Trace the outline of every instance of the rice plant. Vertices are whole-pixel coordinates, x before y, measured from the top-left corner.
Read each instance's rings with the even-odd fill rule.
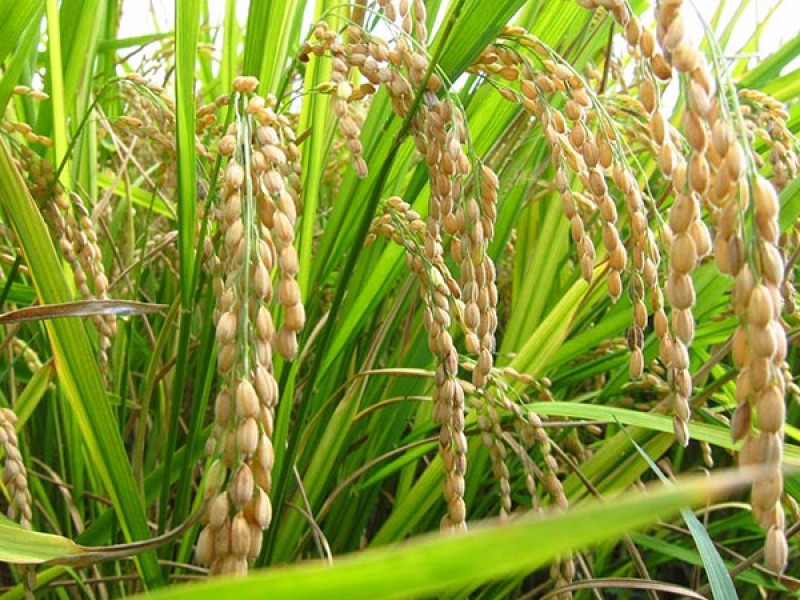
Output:
[[[0,424],[3,517],[0,521],[0,588],[5,597],[298,597],[604,598],[609,597],[778,598],[800,589],[798,550],[800,432],[797,428],[795,265],[800,239],[798,36],[768,56],[758,51],[771,11],[739,49],[748,4],[701,19],[689,0],[507,0],[310,0],[147,3],[113,0],[31,0],[5,5],[0,30],[0,274],[2,278]]]

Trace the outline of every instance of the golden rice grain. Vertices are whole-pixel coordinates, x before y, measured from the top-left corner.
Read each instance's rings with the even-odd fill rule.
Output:
[[[247,464],[241,464],[233,477],[229,491],[231,501],[234,507],[238,509],[242,508],[252,499],[254,490],[254,482],[252,470]]]
[[[691,309],[674,309],[672,315],[672,321],[674,333],[676,338],[685,344],[691,344],[694,338],[695,330],[695,323],[693,314]]]
[[[782,283],[784,276],[784,262],[779,250],[772,244],[758,244],[756,256],[765,282],[769,283],[770,294],[773,298],[773,306],[776,310],[780,305],[780,295],[777,288]]]
[[[651,60],[651,66],[654,74],[660,81],[669,81],[672,76],[672,68],[665,58],[663,54],[659,53],[655,53]]]
[[[733,442],[737,442],[750,434],[751,424],[752,409],[748,401],[738,405],[731,419],[731,430]],[[740,456],[740,464],[748,464]]]
[[[208,514],[208,522],[210,527],[217,529],[221,527],[229,519],[230,505],[228,496],[225,492],[217,495],[211,503]]]
[[[225,387],[218,392],[215,401],[215,420],[221,427],[226,427],[230,420],[233,408],[233,404],[230,392]]]
[[[237,319],[236,314],[232,311],[224,312],[217,323],[216,333],[216,337],[219,344],[223,346],[231,343],[235,340],[237,323]]]
[[[671,53],[675,50],[680,43],[684,41],[685,33],[684,20],[678,13],[670,22],[660,42],[666,52]]]
[[[215,531],[211,527],[207,526],[201,530],[197,543],[195,551],[195,558],[196,562],[202,565],[210,565],[215,555],[214,548]]]
[[[278,393],[277,384],[273,376],[265,365],[271,364],[268,360],[258,365],[255,370],[254,375],[255,389],[257,398],[268,408],[274,407],[278,399]],[[252,405],[252,399],[248,393],[246,403],[248,407]],[[257,416],[257,410],[245,416]]]
[[[631,352],[629,363],[629,375],[632,379],[636,380],[642,377],[644,366],[644,359],[642,351],[640,348],[636,347]]]
[[[776,505],[779,501],[783,486],[783,478],[781,472],[778,470],[771,475],[760,479],[758,485],[754,487],[751,497],[751,502],[754,515],[761,515],[765,513],[769,513],[770,509]],[[762,434],[758,441],[767,439],[766,435]]]
[[[246,418],[254,417],[258,414],[259,408],[258,398],[255,390],[251,382],[247,379],[242,379],[236,389],[236,412],[239,417]]]
[[[665,289],[673,307],[679,309],[687,309],[692,307],[695,302],[695,296],[694,287],[691,278],[685,274],[674,272],[668,278]]]
[[[641,34],[639,44],[642,54],[646,58],[652,58],[655,51],[655,37],[650,29],[644,29]]]
[[[654,113],[656,106],[656,101],[658,94],[655,84],[651,79],[643,79],[640,84],[639,91],[639,99],[645,109],[648,113]]]
[[[700,55],[696,48],[689,42],[683,41],[676,46],[671,55],[671,61],[673,65],[678,71],[686,73],[693,71],[697,66],[700,60]]]
[[[772,319],[774,314],[775,308],[772,302],[772,296],[765,285],[761,284],[755,286],[750,294],[747,312],[749,324],[759,327],[766,327]]]
[[[255,418],[250,417],[241,421],[237,428],[236,434],[237,450],[246,458],[250,458],[255,451],[258,444],[259,434],[258,424]]]
[[[727,152],[724,156],[723,166],[728,177],[732,181],[736,181],[743,177],[746,166],[746,160],[744,152],[741,145],[738,141],[734,141],[728,148]]]
[[[258,85],[258,79],[252,76],[237,76],[233,82],[233,87],[236,92],[247,94],[254,92],[254,91]]]
[[[676,155],[676,151],[671,142],[665,141],[664,145],[662,145],[659,151],[658,162],[660,168],[665,177],[670,178],[672,175],[678,163],[678,159]]]
[[[774,432],[762,432],[758,439],[758,455],[760,463],[769,466],[779,466],[782,458],[782,445],[783,447],[782,433]],[[773,504],[777,502],[779,495],[778,490],[774,490],[773,494],[774,498]],[[780,470],[775,473],[779,474]]]
[[[292,359],[297,355],[298,347],[297,333],[282,325],[277,335],[275,341],[275,346],[281,355],[288,360]]]
[[[762,357],[770,359],[775,355],[777,344],[776,339],[772,329],[768,326],[764,327],[760,327],[750,322],[747,329],[749,341],[750,349],[754,357]]]
[[[629,19],[625,27],[625,36],[627,41],[630,46],[637,46],[639,42],[642,31],[642,27],[637,17]]]
[[[304,306],[300,301],[295,304],[285,307],[284,316],[284,322],[287,328],[296,332],[301,330],[304,328],[306,316]]]
[[[236,139],[234,135],[224,135],[220,140],[218,146],[218,150],[222,156],[228,157],[232,155],[237,145]]]
[[[230,549],[233,554],[239,557],[244,557],[249,553],[250,547],[250,529],[246,520],[242,513],[238,513],[233,519],[231,525],[231,545]]]
[[[230,371],[235,361],[237,352],[235,344],[229,344],[220,348],[217,356],[218,368],[219,372],[224,374]]]
[[[700,195],[704,194],[708,190],[710,183],[710,169],[704,153],[694,152],[690,160],[688,172],[690,184],[693,190]]]
[[[789,553],[788,544],[784,533],[781,528],[773,526],[768,530],[765,548],[765,563],[768,568],[777,573],[782,573],[787,566]]]
[[[763,431],[768,432],[778,432],[783,428],[785,421],[785,417],[786,411],[784,399],[784,394],[777,385],[771,385],[764,390],[761,394],[756,405],[756,410],[759,428]]]
[[[230,187],[236,189],[241,188],[244,183],[245,175],[244,168],[239,163],[232,160],[228,165],[225,172],[225,181]]]
[[[744,242],[742,238],[739,234],[735,234],[727,240],[726,250],[726,254],[725,258],[727,259],[726,272],[731,274],[735,274],[739,272],[743,266],[745,257],[745,253]]]
[[[736,367],[741,370],[749,364],[750,358],[750,350],[747,329],[739,325],[735,331],[732,340],[732,349],[731,351],[733,360]]]
[[[749,385],[751,391],[760,394],[767,386],[770,382],[773,372],[773,368],[769,359],[762,357],[751,355],[751,359],[747,369]]]
[[[694,269],[697,259],[697,252],[694,241],[690,235],[682,233],[675,236],[672,241],[669,253],[672,267],[678,274],[686,274],[690,272]]]
[[[696,219],[691,224],[688,231],[695,245],[695,248],[698,259],[701,259],[709,254],[712,248],[712,242],[709,230],[705,223],[701,219]]]

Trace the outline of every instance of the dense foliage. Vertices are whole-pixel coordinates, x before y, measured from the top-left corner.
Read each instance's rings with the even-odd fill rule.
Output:
[[[157,33],[127,38],[126,19],[142,17],[143,5],[115,0],[0,0],[0,117],[0,270],[5,333],[0,360],[0,439],[7,518],[0,522],[0,571],[7,596],[124,596],[169,585],[163,597],[230,594],[362,597],[644,597],[667,593],[693,597],[776,597],[800,586],[796,554],[800,487],[790,467],[800,461],[800,433],[797,428],[795,265],[799,245],[797,59],[800,37],[751,63],[762,28],[738,50],[731,34],[745,10],[715,14],[702,41],[689,34],[696,17],[690,2],[619,0],[393,0],[176,2],[173,16],[150,9]],[[178,581],[249,572],[251,577],[176,588]],[[693,473],[733,469],[698,483]]]

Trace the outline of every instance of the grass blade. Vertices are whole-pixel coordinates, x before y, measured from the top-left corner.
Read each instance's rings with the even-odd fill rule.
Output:
[[[663,488],[645,495],[631,495],[606,504],[594,500],[569,513],[551,514],[543,517],[527,514],[504,525],[488,522],[464,535],[454,536],[435,535],[422,537],[409,544],[366,551],[354,557],[341,559],[334,566],[308,565],[274,569],[252,575],[249,579],[219,580],[199,585],[172,588],[147,597],[153,600],[191,598],[199,600],[233,596],[241,600],[261,598],[265,592],[287,600],[294,598],[413,598],[433,595],[484,581],[527,572],[568,551],[585,547],[674,514],[682,506],[706,501],[709,493],[719,493],[731,486],[745,483],[742,475],[722,474],[681,484],[674,488]]]
[[[197,186],[195,139],[195,104],[194,91],[195,63],[198,39],[200,6],[198,0],[187,0],[176,3],[176,13],[175,17],[176,59],[175,72],[178,180],[178,224],[182,302],[185,309],[191,305],[195,254],[194,245],[197,204],[196,200]]]
[[[681,514],[689,529],[702,559],[715,600],[739,600],[731,577],[722,559],[716,549],[706,529],[700,522],[691,510],[682,507]],[[673,485],[647,453],[629,436],[630,441],[642,457],[646,460],[652,471],[656,473],[666,487],[672,487]]]

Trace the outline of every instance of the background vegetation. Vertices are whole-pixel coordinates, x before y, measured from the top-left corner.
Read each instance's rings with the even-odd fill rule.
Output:
[[[799,36],[753,63],[763,25],[738,49],[730,36],[745,8],[722,20],[723,2],[701,42],[686,34],[692,3],[663,0],[654,13],[644,1],[329,0],[176,1],[173,16],[149,8],[154,34],[127,38],[120,16],[133,14],[122,0],[0,0],[0,95],[1,317],[0,443],[4,449],[3,495],[10,519],[0,521],[0,584],[6,597],[118,597],[148,591],[167,597],[274,594],[280,597],[661,597],[785,597],[800,586],[796,542],[800,480],[788,467],[800,461],[795,383],[797,315],[793,296],[800,204],[796,151]],[[249,570],[251,577],[180,586],[181,581]],[[738,460],[761,470],[729,472]]]

